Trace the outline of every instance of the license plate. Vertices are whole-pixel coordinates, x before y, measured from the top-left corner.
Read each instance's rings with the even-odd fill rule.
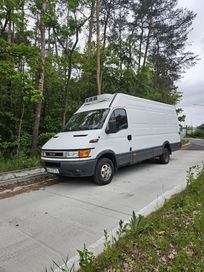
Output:
[[[46,169],[48,173],[59,174],[59,169],[55,168],[46,168]]]

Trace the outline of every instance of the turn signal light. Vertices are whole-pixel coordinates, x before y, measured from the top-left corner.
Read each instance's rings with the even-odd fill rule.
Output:
[[[91,151],[91,149],[87,149],[89,150],[80,150],[79,152],[79,156],[80,158],[84,158],[89,157],[89,155]]]
[[[88,142],[91,143],[97,143],[99,140],[99,138],[95,139],[92,139]]]

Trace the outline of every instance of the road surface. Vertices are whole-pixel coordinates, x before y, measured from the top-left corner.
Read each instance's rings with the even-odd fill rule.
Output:
[[[65,179],[64,182],[36,191],[26,193],[9,198],[0,200],[0,272],[39,272],[43,271],[52,264],[52,259],[61,264],[62,257],[69,255],[70,258],[76,254],[76,249],[82,249],[85,242],[87,246],[93,243],[103,235],[103,230],[107,229],[108,231],[117,226],[120,219],[127,220],[131,215],[133,210],[137,212],[163,193],[178,185],[184,183],[186,176],[186,172],[190,166],[200,163],[204,160],[204,151],[185,150],[174,153],[168,165],[162,165],[154,163],[146,162],[133,166],[124,168],[118,171],[111,184],[102,187],[94,185],[89,178],[83,179]]]
[[[204,150],[204,140],[194,139],[190,139],[190,146],[186,149],[191,150]]]

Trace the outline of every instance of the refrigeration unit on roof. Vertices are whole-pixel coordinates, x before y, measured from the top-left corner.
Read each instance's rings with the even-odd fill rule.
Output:
[[[104,94],[100,95],[91,97],[85,99],[85,103],[87,104],[98,103],[111,100],[113,96],[114,95],[108,94]]]

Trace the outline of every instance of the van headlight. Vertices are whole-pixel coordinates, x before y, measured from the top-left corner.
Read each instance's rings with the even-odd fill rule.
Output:
[[[70,158],[85,158],[89,157],[91,150],[92,149],[87,149],[85,150],[71,151],[67,151],[67,157]]]
[[[72,157],[77,158],[79,157],[79,151],[68,151],[67,153],[67,157],[74,158]]]
[[[46,156],[46,152],[45,151],[41,151],[41,156],[44,157]]]

